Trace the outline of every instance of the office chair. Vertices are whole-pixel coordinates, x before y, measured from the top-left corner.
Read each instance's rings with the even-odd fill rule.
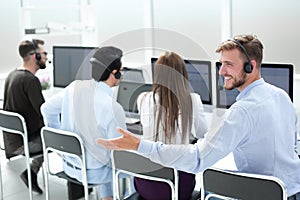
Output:
[[[87,200],[89,199],[88,195],[89,195],[88,189],[98,186],[95,184],[88,184],[87,178],[86,167],[86,162],[85,151],[82,140],[78,134],[71,132],[47,127],[43,127],[41,131],[41,135],[42,139],[44,156],[44,170],[46,194],[46,199],[49,200],[49,183],[48,174],[60,177],[74,183],[84,186],[84,199]],[[64,155],[76,157],[80,159],[81,163],[82,178],[82,182],[80,182],[75,179],[70,177],[62,171],[57,173],[52,173],[49,168],[49,158],[48,153],[55,152],[61,155]],[[98,199],[98,193],[97,196]],[[96,192],[97,194],[97,189]]]
[[[226,171],[214,168],[209,168],[203,171],[202,178],[201,199],[206,200],[215,197],[222,199],[232,199],[255,200],[259,199],[270,200],[286,200],[287,196],[286,189],[282,181],[275,177],[262,175],[252,174],[233,172]]]
[[[130,195],[126,197],[120,196],[120,190],[119,192],[120,185],[119,178],[121,174],[126,174],[132,176],[150,180],[163,182],[168,184],[171,188],[171,192],[172,200],[178,199],[178,171],[173,168],[164,167],[157,163],[153,162],[149,159],[130,151],[112,151],[111,156],[112,160],[113,174],[114,196],[114,200],[118,199],[135,200],[142,199],[138,193],[128,194]],[[192,195],[191,199],[198,199],[200,196],[200,191],[194,191]]]
[[[26,124],[24,118],[19,114],[15,112],[0,110],[0,130],[5,131],[6,134],[18,134],[22,136],[23,140],[24,149],[26,160],[27,171],[28,177],[28,182],[29,194],[30,200],[34,199],[33,198],[32,193],[32,187],[30,163],[30,159],[35,158],[33,157],[43,156],[42,152],[35,154],[30,154],[29,150],[28,141],[28,137]],[[1,186],[2,184],[2,179],[1,181]],[[17,156],[19,155],[14,155]]]

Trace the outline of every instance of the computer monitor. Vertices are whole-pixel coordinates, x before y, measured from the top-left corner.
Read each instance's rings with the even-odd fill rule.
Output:
[[[92,56],[92,55],[91,51],[96,48],[94,47],[89,47],[69,46],[53,46],[53,65],[54,71],[53,75],[54,83],[53,82],[54,87],[65,87],[75,80],[78,72],[83,61],[87,58]],[[91,74],[88,78],[87,79],[91,78]],[[81,79],[85,79],[83,78],[81,77]],[[86,63],[89,64],[89,62]]]
[[[189,82],[190,84],[190,88],[191,92],[194,92],[199,94],[201,98],[203,104],[213,105],[212,104],[212,89],[211,68],[211,62],[209,61],[195,60],[184,60],[187,69]],[[156,62],[158,58],[151,58],[152,73],[154,76],[154,70],[155,62]]]
[[[135,82],[137,82],[144,83],[145,81],[143,74],[143,71],[140,69],[124,67],[122,67],[122,81]]]
[[[125,81],[121,80],[118,87],[117,98],[117,102],[120,103],[124,110],[127,118],[128,117],[135,118],[139,118],[137,107],[137,99],[139,95],[143,92],[147,92],[152,90],[152,84],[149,84],[138,82]]]
[[[262,63],[261,68],[261,75],[263,79],[267,82],[280,88],[287,92],[293,102],[293,78],[294,66],[291,64],[268,63]],[[216,62],[216,80],[217,106],[219,108],[229,108],[236,100],[236,98],[239,93],[240,92],[236,89],[231,90],[227,90],[223,88],[224,82],[224,77],[220,76],[218,72],[221,66],[221,62]]]

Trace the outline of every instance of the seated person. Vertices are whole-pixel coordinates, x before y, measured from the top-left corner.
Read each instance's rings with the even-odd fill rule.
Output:
[[[44,41],[39,39],[35,39],[33,40],[25,40],[20,43],[19,48],[19,54],[23,60],[22,65],[9,73],[5,80],[3,110],[15,112],[23,116],[26,124],[28,137],[28,142],[29,152],[32,154],[41,154],[41,156],[34,158],[30,164],[31,176],[32,190],[39,194],[44,193],[38,184],[38,178],[37,176],[43,163],[42,148],[42,144],[40,135],[40,131],[44,124],[40,110],[40,106],[45,102],[42,92],[42,87],[40,81],[36,75],[39,69],[46,69],[47,53],[44,48]],[[24,147],[22,135],[8,133],[4,131],[3,134],[3,138],[6,156],[8,159],[19,154],[24,154]],[[22,172],[23,173],[19,176],[28,188],[28,174],[27,169]]]
[[[141,123],[143,127],[143,138],[155,141],[161,141],[168,144],[188,144],[192,142],[197,138],[202,138],[208,127],[204,115],[203,106],[199,95],[195,93],[190,93],[187,71],[184,61],[180,56],[173,52],[165,52],[160,57],[155,64],[154,71],[154,79],[153,88],[151,92],[142,93],[138,98],[137,104],[140,114]],[[136,191],[145,199],[170,199],[171,192],[168,185],[164,183],[147,180],[135,177],[134,182]],[[194,189],[195,183],[195,175],[181,171],[179,171],[179,199],[189,199]]]
[[[121,64],[122,51],[114,47],[103,47],[97,49],[90,61],[92,64],[92,73],[93,79],[89,80],[75,80],[68,86],[59,93],[48,100],[42,105],[41,109],[45,122],[47,126],[77,133],[81,136],[86,149],[87,175],[88,183],[93,184],[100,184],[99,189],[100,198],[105,199],[112,199],[113,194],[112,185],[112,172],[110,164],[110,152],[100,147],[94,142],[97,137],[110,139],[121,135],[116,130],[116,126],[126,128],[125,121],[125,113],[121,105],[114,100],[112,87],[119,84],[121,76]],[[81,167],[80,162],[73,157],[63,156],[63,167],[66,174],[75,179],[82,181]]]

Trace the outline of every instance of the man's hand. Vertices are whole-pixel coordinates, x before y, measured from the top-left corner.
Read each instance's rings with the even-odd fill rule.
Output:
[[[117,138],[111,139],[102,139],[100,138],[96,139],[96,143],[106,149],[113,150],[132,150],[137,151],[138,148],[140,143],[140,139],[134,136],[133,133],[118,127],[117,130],[122,136]]]

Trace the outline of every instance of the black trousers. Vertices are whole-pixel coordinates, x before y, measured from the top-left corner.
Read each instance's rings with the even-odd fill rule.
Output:
[[[69,181],[67,182],[68,190],[68,200],[76,200],[80,198],[84,197],[84,189],[83,185],[80,185]],[[89,190],[89,194],[91,193],[93,189],[91,187]]]

